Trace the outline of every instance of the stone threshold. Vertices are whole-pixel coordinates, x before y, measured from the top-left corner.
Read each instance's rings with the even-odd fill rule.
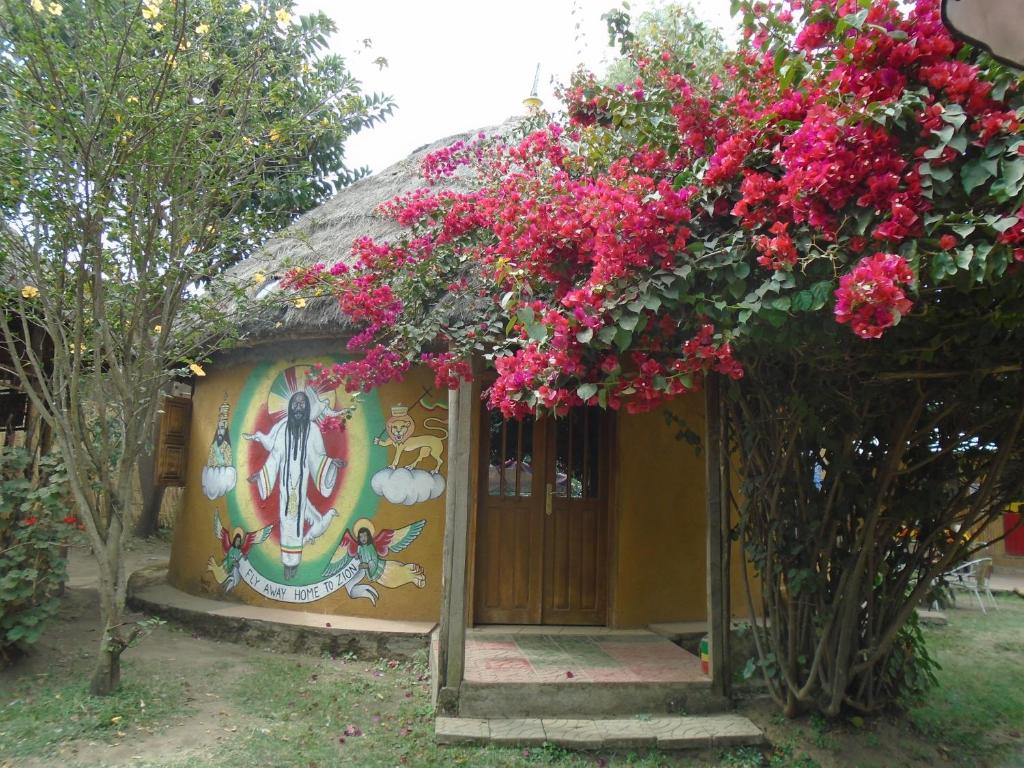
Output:
[[[662,716],[604,719],[526,718],[469,718],[437,717],[435,721],[435,740],[444,745],[489,744],[504,746],[537,746],[548,744],[574,749],[625,749],[644,748],[700,750],[719,747],[756,746],[765,743],[763,732],[746,717],[732,713],[701,716]]]

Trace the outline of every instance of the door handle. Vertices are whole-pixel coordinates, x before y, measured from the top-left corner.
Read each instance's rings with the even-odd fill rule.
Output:
[[[549,516],[552,514],[552,500],[554,492],[553,483],[546,483],[545,506],[545,514]]]

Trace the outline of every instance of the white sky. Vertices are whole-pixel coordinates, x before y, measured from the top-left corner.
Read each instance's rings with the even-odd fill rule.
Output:
[[[601,14],[621,4],[615,0],[521,0],[501,3],[490,0],[357,0],[298,0],[296,10],[300,15],[321,10],[334,19],[339,29],[331,44],[334,51],[344,56],[365,90],[392,94],[398,107],[387,121],[350,139],[345,150],[351,168],[365,164],[376,172],[410,154],[415,148],[452,134],[493,125],[523,111],[522,100],[529,94],[536,66],[540,64],[539,94],[549,108],[556,105],[551,81],[565,82],[579,62],[599,71],[613,55]],[[729,0],[695,0],[694,5],[702,17],[724,29],[733,26],[728,13]],[[650,3],[634,0],[630,12],[636,15]],[[372,63],[379,55],[388,59],[388,67],[382,70]],[[372,39],[372,48],[363,48],[363,39]]]

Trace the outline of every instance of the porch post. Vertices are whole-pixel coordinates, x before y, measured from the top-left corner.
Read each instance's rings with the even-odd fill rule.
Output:
[[[729,697],[731,687],[730,638],[729,571],[729,504],[726,496],[729,478],[724,452],[728,450],[724,435],[725,424],[722,416],[719,377],[708,373],[705,391],[705,431],[707,538],[707,580],[710,665],[712,692],[718,696]]]
[[[458,698],[464,670],[466,623],[466,572],[471,452],[471,428],[473,408],[472,383],[462,383],[458,389],[449,391],[449,409],[448,466],[442,572],[442,600],[439,630],[437,704],[439,714],[457,715]]]

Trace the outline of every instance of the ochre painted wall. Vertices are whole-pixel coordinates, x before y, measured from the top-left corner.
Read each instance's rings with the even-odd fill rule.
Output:
[[[1002,514],[980,533],[979,537],[982,541],[999,539],[999,540],[978,552],[974,557],[991,557],[997,574],[1015,574],[1024,571],[1024,555],[1009,554],[1004,535],[1007,528]],[[1024,512],[1024,502],[1016,502],[1008,507],[1007,511],[1019,514]]]
[[[704,453],[698,454],[692,445],[676,437],[682,426],[666,421],[665,410],[682,420],[688,428],[704,439],[704,395],[694,393],[676,401],[666,408],[639,415],[620,413],[617,417],[617,461],[619,467],[611,513],[617,517],[617,538],[612,541],[614,571],[610,575],[613,585],[611,624],[617,627],[642,627],[655,623],[705,620],[707,607],[705,478]],[[738,553],[734,545],[731,562],[731,604],[733,617],[749,615]]]
[[[213,367],[195,388],[186,486],[180,515],[176,521],[170,571],[171,583],[186,592],[271,607],[376,618],[435,621],[439,615],[447,444],[447,393],[432,390],[432,375],[425,369],[413,370],[403,383],[385,385],[354,400],[342,390],[316,391],[306,385],[313,362],[330,363],[331,358],[299,355],[290,358],[279,349],[273,355]],[[415,428],[395,471],[389,468],[396,454],[386,436],[409,423],[391,409],[405,405]],[[230,434],[230,451],[215,442],[219,422]],[[331,414],[346,424],[343,430],[329,428]],[[216,517],[227,533],[223,540],[217,534]],[[423,453],[416,470],[402,471]],[[435,473],[439,450],[443,464]]]

